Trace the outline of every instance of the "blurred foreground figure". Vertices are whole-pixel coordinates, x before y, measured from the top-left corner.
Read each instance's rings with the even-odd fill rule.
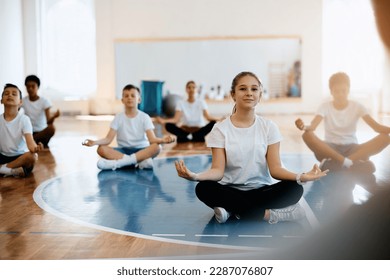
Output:
[[[336,221],[328,227],[322,229],[316,234],[304,241],[301,247],[295,248],[287,253],[278,252],[274,257],[280,259],[349,259],[353,260],[360,259],[370,260],[385,259],[390,259],[390,185],[388,181],[382,191],[378,191],[375,195],[364,204],[352,206],[341,219]],[[378,29],[387,51],[390,55],[390,1],[386,0],[372,0],[375,15]]]
[[[356,205],[351,207],[342,218],[336,221],[331,225],[322,229],[304,242],[300,248],[294,248],[288,255],[278,254],[276,258],[280,259],[325,260],[335,260],[339,259],[350,260],[369,260],[390,259],[390,218],[388,214],[390,211],[390,191],[386,190],[382,192],[379,192],[363,205]]]

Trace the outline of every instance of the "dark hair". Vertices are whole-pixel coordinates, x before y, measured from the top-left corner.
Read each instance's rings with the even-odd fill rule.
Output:
[[[260,80],[254,73],[246,71],[240,73],[235,76],[232,82],[231,89],[230,94],[231,92],[231,94],[235,92],[235,88],[237,85],[240,79],[246,76],[250,76],[256,79],[259,84],[260,88],[260,95],[262,95],[263,87],[263,86]],[[236,110],[236,106],[235,104],[232,110],[232,112],[233,114]]]
[[[192,84],[196,85],[195,81],[191,80],[186,83],[186,88],[191,84]]]
[[[332,87],[338,84],[346,84],[349,88],[350,86],[350,79],[348,75],[344,72],[338,72],[334,74],[329,78],[329,88],[332,89]]]
[[[30,75],[26,77],[25,80],[25,86],[26,86],[28,82],[33,82],[37,84],[38,88],[40,87],[40,79],[35,75]]]
[[[134,89],[138,91],[138,93],[140,93],[140,89],[137,87],[131,84],[129,84],[125,86],[122,91]]]
[[[8,83],[6,84],[5,85],[3,89],[2,96],[3,98],[4,92],[7,88],[15,88],[19,91],[20,99],[22,99],[22,93],[20,89],[15,85],[10,83]]]

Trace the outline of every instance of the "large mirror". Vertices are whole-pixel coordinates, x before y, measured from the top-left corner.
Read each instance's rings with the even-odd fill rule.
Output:
[[[121,99],[121,90],[123,86],[129,83],[140,85],[143,80],[164,81],[163,94],[173,94],[184,95],[186,82],[193,79],[198,85],[200,95],[212,99],[221,99],[228,94],[233,76],[242,71],[251,71],[257,74],[264,84],[266,99],[293,97],[301,97],[301,55],[302,43],[300,37],[250,37],[246,38],[195,38],[173,39],[145,39],[123,40],[115,43],[116,66],[116,96]]]

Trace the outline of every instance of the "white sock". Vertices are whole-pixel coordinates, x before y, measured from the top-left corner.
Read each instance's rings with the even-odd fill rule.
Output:
[[[11,175],[11,171],[12,169],[7,167],[6,164],[4,164],[0,166],[0,174],[9,175]]]
[[[346,157],[345,158],[343,162],[343,167],[349,168],[353,165],[353,161]]]
[[[129,165],[133,165],[137,163],[137,160],[135,155],[134,153],[130,155],[127,155],[125,154],[122,159],[117,160],[118,166],[119,167],[127,166]]]

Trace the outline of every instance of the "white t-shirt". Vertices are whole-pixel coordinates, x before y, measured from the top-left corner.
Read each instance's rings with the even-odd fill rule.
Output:
[[[349,100],[346,108],[342,110],[338,110],[333,106],[333,102],[329,101],[322,104],[316,113],[324,118],[325,136],[325,141],[330,143],[339,144],[349,144],[358,143],[356,135],[356,131],[358,120],[365,115],[369,114],[368,113],[367,109],[362,105],[355,101]]]
[[[191,103],[186,100],[179,100],[176,106],[176,111],[181,111],[182,113],[182,118],[181,120],[182,124],[187,126],[194,127],[201,127],[205,126],[205,122],[203,114],[204,114],[204,110],[207,110],[207,105],[205,101],[200,99],[196,99],[193,103]]]
[[[146,130],[153,130],[154,126],[150,117],[145,113],[139,110],[137,114],[134,118],[127,117],[124,112],[118,113],[114,118],[112,122],[110,127],[117,132],[117,142],[119,147],[138,148],[144,148],[150,145],[150,144],[146,135]]]
[[[224,185],[231,185],[236,188],[244,190],[252,189],[271,184],[275,182],[271,176],[267,165],[266,156],[268,146],[280,142],[282,138],[279,130],[276,124],[272,121],[256,115],[255,123],[247,128],[238,128],[233,125],[229,117],[214,126],[207,139],[207,146],[213,148],[224,148],[226,153],[226,163],[224,175],[220,183]]]
[[[31,120],[33,127],[33,131],[35,132],[39,132],[46,128],[47,126],[47,121],[46,117],[45,110],[52,107],[52,106],[51,102],[46,98],[41,96],[35,101],[30,101],[28,96],[23,98],[22,107],[24,109],[25,113]]]
[[[32,134],[32,125],[29,117],[21,112],[19,112],[15,119],[9,122],[5,121],[4,114],[0,115],[0,133],[1,137],[0,142],[0,153],[6,156],[15,156],[23,154],[29,150],[25,141],[24,134],[28,133]]]

